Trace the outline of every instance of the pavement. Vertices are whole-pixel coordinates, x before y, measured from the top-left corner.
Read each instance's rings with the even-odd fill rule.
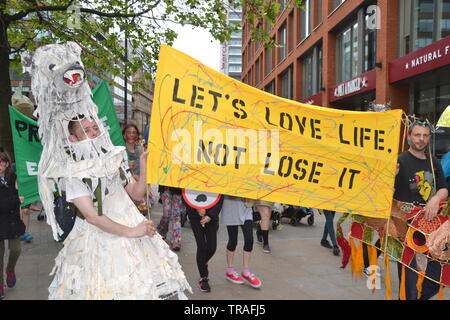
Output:
[[[250,269],[262,280],[261,288],[255,289],[246,284],[242,285],[233,284],[225,279],[227,234],[226,227],[220,226],[218,234],[218,245],[216,253],[209,263],[211,292],[203,293],[197,288],[198,272],[196,264],[196,244],[188,220],[182,230],[183,234],[181,251],[177,252],[180,263],[193,290],[192,294],[186,293],[190,300],[385,300],[384,269],[381,256],[378,261],[381,268],[381,288],[372,293],[367,286],[367,278],[352,280],[349,264],[345,269],[340,269],[341,257],[334,257],[331,250],[320,246],[325,220],[323,215],[316,214],[314,224],[309,227],[305,217],[298,226],[291,226],[288,218],[283,218],[278,230],[270,230],[269,237],[271,254],[262,253],[262,246],[255,240]],[[30,231],[34,237],[32,243],[23,243],[21,256],[16,267],[17,284],[13,289],[6,288],[5,300],[48,300],[48,287],[52,279],[49,275],[54,265],[54,259],[63,245],[53,240],[50,227],[46,222],[37,220],[38,212],[32,212],[30,222]],[[396,263],[390,263],[392,298],[398,299],[398,284]],[[238,247],[235,256],[235,268],[239,273],[242,268],[242,254],[243,238],[240,230]],[[151,215],[153,221],[158,222],[162,214],[161,204],[157,204],[152,210]],[[450,292],[447,288],[444,292],[444,300],[450,300]],[[345,233],[348,229],[348,223],[342,225]],[[341,214],[337,213],[335,219],[336,223]]]

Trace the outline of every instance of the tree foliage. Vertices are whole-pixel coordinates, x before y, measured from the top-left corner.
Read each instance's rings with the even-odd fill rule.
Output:
[[[227,11],[234,8],[244,8],[243,12],[250,22],[253,41],[263,42],[268,46],[274,45],[266,31],[257,24],[265,19],[273,24],[281,8],[278,0],[102,0],[0,0],[0,60],[7,60],[6,64],[0,62],[0,126],[10,135],[9,125],[2,113],[6,112],[11,96],[9,68],[20,66],[20,53],[25,50],[34,50],[43,44],[75,41],[83,48],[82,59],[87,69],[94,70],[111,78],[124,72],[124,61],[127,77],[139,70],[143,70],[144,79],[151,79],[155,72],[161,43],[172,45],[177,36],[174,25],[187,25],[207,29],[214,38],[222,42],[229,39],[232,33],[240,30],[240,24],[227,23]],[[302,0],[291,0],[291,5],[297,6],[301,5]],[[4,133],[0,133],[0,146],[5,140]],[[128,41],[127,51],[124,46],[125,36]],[[194,38],[191,45],[195,45]]]

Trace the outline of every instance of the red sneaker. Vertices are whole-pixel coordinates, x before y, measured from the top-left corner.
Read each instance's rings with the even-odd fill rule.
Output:
[[[7,285],[9,288],[13,288],[15,286],[16,282],[16,278],[14,270],[8,270],[6,271],[7,275],[7,280],[6,278]]]
[[[249,284],[251,286],[254,288],[258,288],[261,287],[262,283],[259,278],[257,278],[254,274],[250,273],[247,277],[243,274],[241,274],[242,276]]]
[[[243,284],[244,282],[245,281],[241,278],[237,272],[231,273],[233,274],[226,273],[226,279],[233,283],[238,284]]]
[[[4,285],[0,285],[0,301],[2,298],[3,300],[5,296],[4,293]]]

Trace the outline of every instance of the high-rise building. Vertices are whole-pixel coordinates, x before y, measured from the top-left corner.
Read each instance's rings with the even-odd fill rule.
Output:
[[[233,32],[229,40],[221,44],[221,62],[220,71],[225,74],[231,77],[240,81],[241,80],[242,58],[242,53],[241,49],[242,45],[242,33],[240,29],[239,31]],[[228,16],[227,18],[229,23],[236,23],[241,25],[242,21],[242,12],[241,8],[228,9]]]
[[[306,103],[328,107],[366,112],[372,104],[390,104],[391,108],[402,109],[407,113],[426,118],[435,125],[444,109],[450,104],[450,26],[450,0],[303,0],[303,8],[293,8],[288,0],[280,0],[282,9],[269,33],[279,46],[267,49],[252,42],[248,20],[243,19],[243,59],[242,82],[283,97]],[[443,129],[434,136],[432,144],[436,155],[440,156],[450,149],[449,135]],[[261,22],[261,28],[267,28],[268,24]]]

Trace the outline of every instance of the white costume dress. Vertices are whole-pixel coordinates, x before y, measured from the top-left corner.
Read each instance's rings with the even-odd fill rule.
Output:
[[[38,117],[39,133],[43,147],[38,170],[39,193],[55,240],[65,233],[54,214],[55,202],[55,191],[62,195],[66,192],[69,198],[76,198],[85,195],[90,195],[98,212],[120,224],[134,228],[145,219],[139,212],[124,188],[124,184],[129,183],[131,178],[130,171],[126,159],[125,147],[113,146],[106,127],[98,116],[98,109],[91,99],[91,93],[80,57],[81,49],[76,43],[47,45],[39,48],[33,53],[28,52],[22,55],[22,63],[26,72],[30,72],[32,90],[38,106],[34,114]],[[52,274],[54,278],[49,288],[49,299],[164,299],[177,294],[180,299],[186,298],[183,292],[191,289],[178,262],[178,258],[158,234],[152,237],[132,238],[121,237],[103,231],[81,218],[77,218],[74,226],[65,240],[63,248],[57,256]],[[80,115],[92,119],[99,127],[100,135],[93,139],[87,139],[77,142],[70,141],[69,137],[68,124],[76,118],[80,119]]]
[[[167,245],[158,234],[153,237],[135,238],[126,238],[107,233],[77,217],[74,227],[64,242],[64,247],[57,256],[55,266],[52,272],[55,276],[49,288],[49,299],[163,299],[179,293],[184,298],[182,291],[190,288],[178,262],[178,257]],[[125,190],[118,171],[113,176],[100,178],[107,190],[102,205],[103,214],[115,222],[131,227],[135,226],[146,219],[137,209]],[[86,195],[94,196],[87,186],[80,179],[74,178],[65,180],[66,196],[68,201]]]

